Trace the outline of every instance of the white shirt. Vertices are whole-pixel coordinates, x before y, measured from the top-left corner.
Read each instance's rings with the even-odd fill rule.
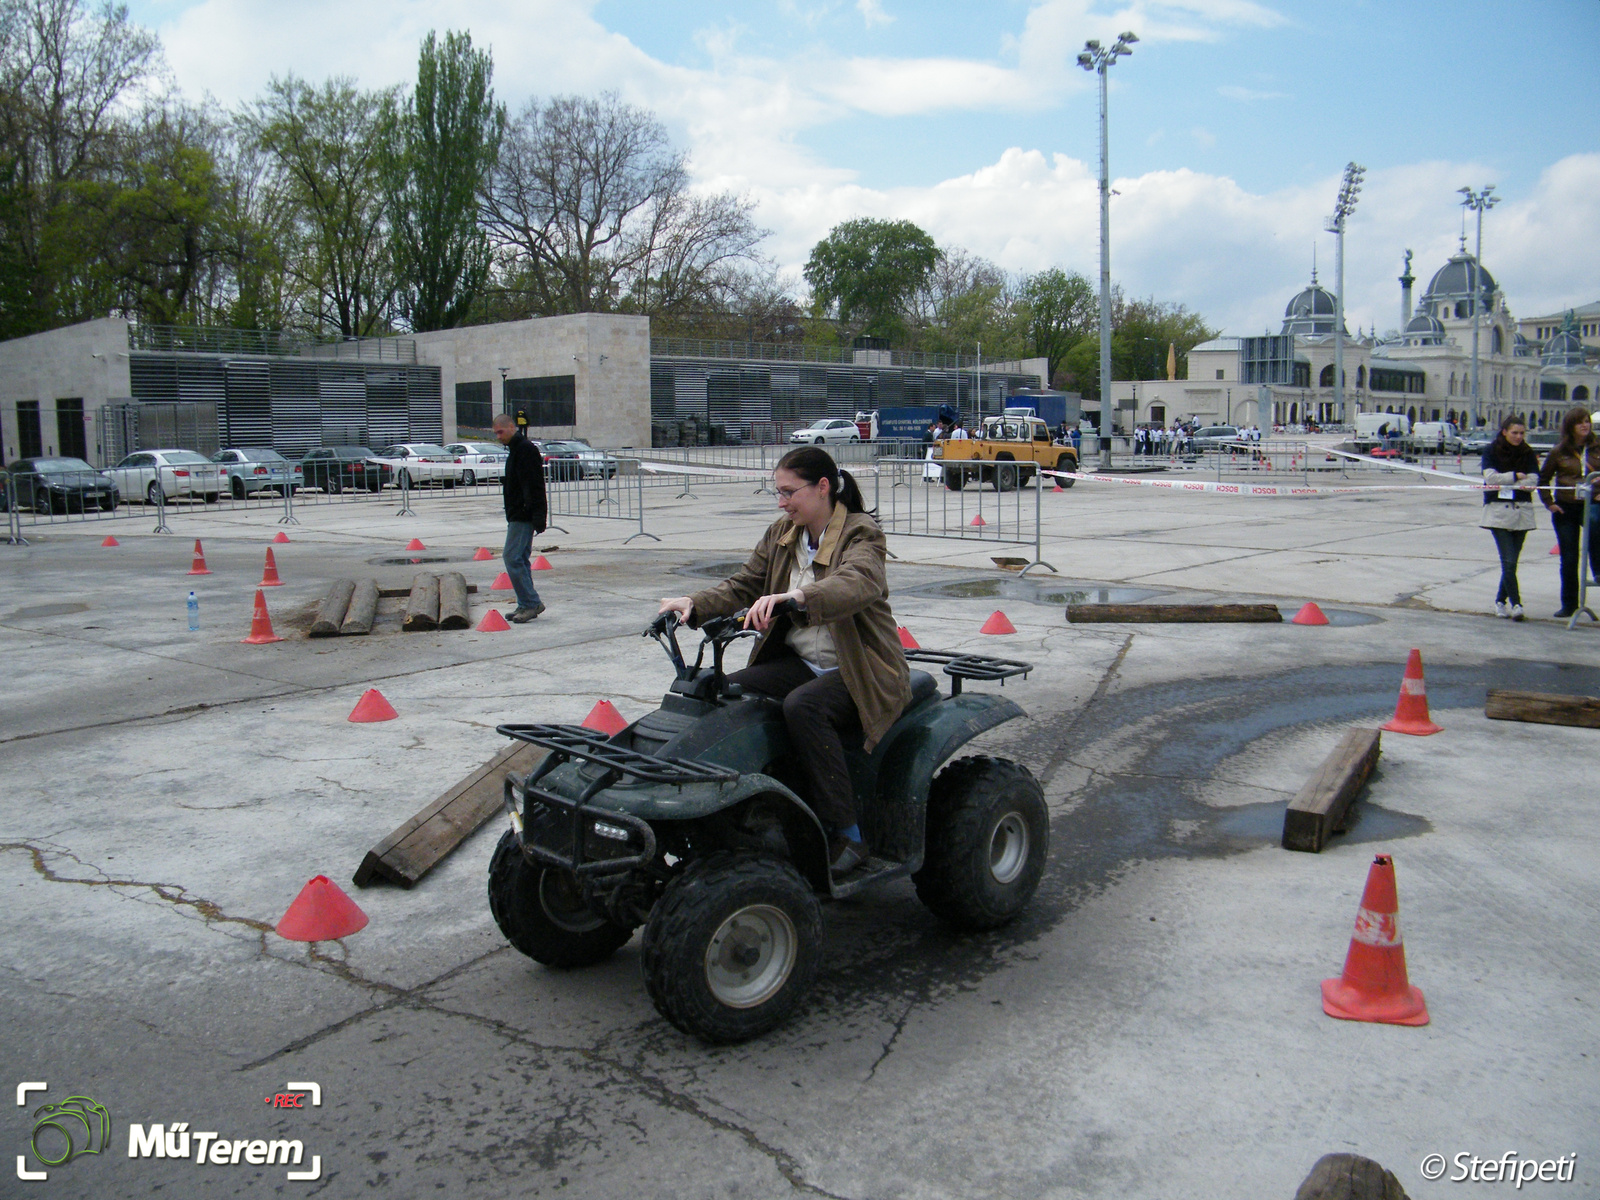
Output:
[[[832,634],[823,624],[815,623],[802,626],[793,622],[785,641],[817,676],[838,668],[838,657]],[[796,556],[790,579],[790,591],[798,590],[815,581],[814,558],[818,547],[810,545],[808,530],[800,529],[795,542]]]

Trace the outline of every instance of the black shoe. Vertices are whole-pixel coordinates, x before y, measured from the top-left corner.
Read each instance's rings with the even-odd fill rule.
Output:
[[[829,841],[829,851],[830,873],[834,879],[843,878],[867,860],[868,848],[864,842],[850,839],[840,834],[834,834]]]
[[[542,602],[531,608],[517,608],[507,619],[513,623],[526,623],[534,620],[545,611],[546,607]]]
[[[1576,608],[1564,608],[1553,614],[1554,619],[1563,620],[1571,618],[1577,612]]]

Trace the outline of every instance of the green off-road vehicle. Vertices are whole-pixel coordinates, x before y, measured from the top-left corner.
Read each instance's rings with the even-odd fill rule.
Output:
[[[604,960],[643,926],[642,973],[651,1000],[672,1025],[710,1042],[734,1042],[762,1034],[790,1017],[813,982],[824,952],[820,899],[840,898],[909,874],[920,899],[939,917],[964,930],[994,929],[1018,916],[1034,894],[1048,857],[1048,815],[1040,786],[1025,767],[1003,759],[974,755],[943,765],[970,738],[1024,713],[1005,697],[962,691],[963,681],[1002,680],[1031,671],[1031,664],[959,652],[908,650],[912,662],[938,665],[951,680],[948,696],[925,671],[911,670],[912,704],[869,755],[846,741],[860,821],[873,855],[841,880],[830,877],[825,830],[802,798],[780,703],[728,683],[722,663],[728,645],[747,635],[738,616],[709,620],[692,666],[678,649],[676,613],[664,613],[645,630],[666,648],[678,675],[659,708],[611,737],[571,724],[502,725],[497,732],[546,749],[544,760],[524,777],[510,775],[503,786],[511,823],[492,856],[488,887],[492,915],[512,946],[549,967],[573,968]]]

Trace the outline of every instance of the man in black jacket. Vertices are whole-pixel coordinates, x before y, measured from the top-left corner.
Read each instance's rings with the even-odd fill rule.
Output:
[[[498,441],[507,448],[508,457],[502,481],[504,506],[508,526],[503,551],[503,561],[517,598],[517,609],[507,617],[512,623],[527,623],[546,611],[533,584],[530,567],[530,557],[534,535],[545,531],[548,522],[544,467],[541,453],[507,413],[494,417],[493,431]]]

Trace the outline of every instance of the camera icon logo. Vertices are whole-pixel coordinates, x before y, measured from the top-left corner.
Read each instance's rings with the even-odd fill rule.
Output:
[[[62,1166],[83,1155],[98,1155],[108,1146],[111,1133],[111,1119],[107,1109],[89,1096],[75,1095],[56,1103],[47,1103],[34,1110],[35,1123],[30,1138],[30,1148],[35,1158],[46,1167]]]

